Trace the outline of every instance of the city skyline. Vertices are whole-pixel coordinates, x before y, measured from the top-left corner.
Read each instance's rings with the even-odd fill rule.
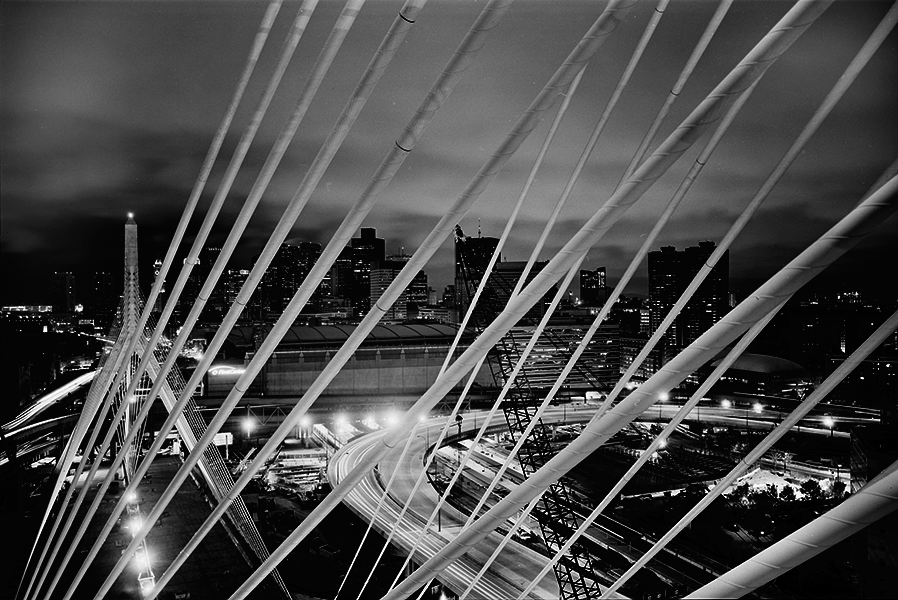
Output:
[[[2,129],[2,266],[4,279],[18,284],[4,287],[3,304],[38,304],[54,270],[120,270],[119,227],[132,210],[141,228],[142,271],[164,254],[215,126],[223,111],[262,11],[262,5],[243,3],[141,3],[77,6],[24,2],[3,4]],[[600,12],[604,3],[568,3],[520,2],[508,15],[365,223],[388,240],[388,249],[415,250],[445,204],[460,192],[592,18]],[[896,120],[896,35],[892,33],[732,250],[732,287],[745,294],[851,209],[896,155],[898,137],[887,124]],[[675,218],[654,246],[683,247],[718,239],[759,186],[888,7],[888,2],[836,3],[770,71]],[[426,6],[410,36],[432,42],[424,51],[398,55],[287,241],[325,242],[360,191],[480,8],[435,0]],[[673,2],[664,19],[541,257],[545,260],[604,201],[717,3]],[[654,3],[642,2],[592,62],[503,255],[524,260],[613,87]],[[258,252],[399,3],[369,1],[299,132],[231,265],[245,268]],[[789,3],[760,11],[755,3],[736,3],[671,115],[661,137],[749,50]],[[692,159],[685,156],[588,256],[582,268],[605,267],[613,286]],[[460,224],[466,233],[498,236],[548,126],[548,118]],[[220,244],[289,108],[288,100],[273,105],[208,245]],[[342,2],[321,2],[312,19],[281,89],[294,98]],[[893,247],[898,225],[893,218],[844,259],[841,270],[861,282],[875,271],[870,259]],[[204,210],[265,78],[255,77],[199,207]],[[285,3],[260,62],[260,73],[270,66],[299,3]],[[453,248],[448,241],[426,268],[435,290],[452,282]],[[645,263],[627,292],[647,292]]]

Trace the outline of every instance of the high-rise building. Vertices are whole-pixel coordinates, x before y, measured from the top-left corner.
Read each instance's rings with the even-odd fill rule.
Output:
[[[648,261],[649,295],[651,318],[651,332],[655,331],[697,273],[713,252],[716,246],[713,241],[703,241],[697,246],[687,248],[683,251],[678,251],[672,246],[662,247],[660,251],[650,252]],[[672,351],[683,347],[696,339],[727,313],[728,305],[729,255],[726,251],[672,325],[665,337],[665,346]]]
[[[94,271],[88,277],[87,285],[80,285],[78,291],[80,301],[84,306],[86,313],[93,317],[95,324],[102,329],[108,329],[112,322],[119,299],[119,290],[114,286],[112,274],[106,271]]]
[[[376,237],[376,229],[372,228],[360,228],[360,237],[350,239],[350,247],[356,250],[358,258],[370,266],[377,262],[385,260],[385,239]]]
[[[384,315],[385,320],[404,320],[417,315],[418,306],[424,306],[428,304],[428,283],[427,276],[424,271],[419,271],[407,287]],[[384,292],[404,267],[407,261],[396,261],[386,260],[375,263],[370,272],[370,293],[372,301],[376,301]]]
[[[601,307],[606,301],[608,296],[606,280],[606,271],[605,267],[600,267],[594,270],[580,270],[580,301],[582,305],[593,307]]]
[[[58,271],[53,273],[52,282],[52,304],[54,312],[66,313],[70,313],[74,312],[76,303],[75,298],[76,289],[75,284],[75,277],[72,272],[64,271]]]
[[[329,291],[331,303],[350,305],[355,316],[360,317],[367,313],[370,307],[371,298],[370,277],[372,266],[385,260],[385,240],[377,237],[375,228],[361,228],[360,237],[350,239],[350,245],[344,248],[332,267],[329,276]]]
[[[258,289],[254,295],[255,302],[264,318],[277,317],[283,312],[321,254],[321,245],[307,241],[298,244],[282,244],[262,278]]]

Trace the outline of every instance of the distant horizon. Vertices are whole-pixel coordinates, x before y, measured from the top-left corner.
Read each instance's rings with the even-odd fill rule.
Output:
[[[147,290],[153,261],[164,256],[219,119],[224,113],[264,9],[264,4],[153,1],[114,3],[2,2],[0,12],[3,27],[0,111],[0,214],[3,288],[0,305],[38,304],[48,296],[53,271],[103,270],[121,278],[122,224],[132,211],[140,227],[141,270]],[[410,255],[499,142],[605,4],[581,0],[517,2],[438,114],[363,226],[376,228],[389,249],[403,247]],[[743,298],[847,213],[898,154],[898,97],[898,33],[893,31],[735,244],[730,252],[730,289]],[[656,245],[681,248],[720,238],[758,188],[889,7],[888,1],[836,2],[770,70]],[[481,6],[432,0],[423,11],[287,240],[326,243],[476,16]],[[712,2],[671,3],[539,259],[549,259],[607,198],[715,8]],[[502,255],[525,261],[652,11],[652,2],[639,3],[590,65]],[[242,269],[259,252],[401,2],[367,2],[231,261]],[[206,247],[221,245],[342,4],[325,0],[319,4]],[[737,2],[654,142],[664,138],[790,7],[786,2]],[[617,281],[704,142],[700,140],[588,254],[581,268],[605,267],[610,284]],[[468,233],[498,237],[551,121],[550,113],[459,225]],[[285,2],[181,248],[187,249],[278,53],[298,3]],[[892,284],[882,274],[882,257],[894,252],[898,221],[893,217],[827,271],[833,279],[887,293]],[[437,291],[452,282],[453,248],[449,239],[424,269]],[[647,268],[643,263],[625,293],[647,295]]]

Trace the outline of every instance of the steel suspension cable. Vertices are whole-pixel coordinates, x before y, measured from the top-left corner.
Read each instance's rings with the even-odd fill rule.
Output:
[[[275,347],[286,326],[292,322],[337,257],[401,165],[428,124],[483,45],[485,35],[495,27],[513,0],[493,0],[486,7],[406,128],[400,139],[381,164],[368,186],[342,223],[297,292],[266,341],[256,354],[257,358],[248,365],[246,373],[257,373]],[[300,420],[311,401],[304,403],[301,399],[235,484],[234,489],[213,512],[177,558],[172,567],[179,565],[212,527],[232,499],[261,467],[267,458]],[[237,402],[248,384],[242,385],[240,380],[223,406],[229,402]],[[414,22],[409,8],[399,17],[393,27],[403,27]],[[395,51],[396,41],[389,50]],[[283,329],[279,334],[275,329]]]
[[[663,227],[687,192],[739,111],[750,96],[757,82],[737,99],[729,109],[707,144],[655,225],[619,282],[568,361],[517,443],[498,470],[493,481],[481,499],[478,509],[482,506],[483,499],[487,497],[514,459],[527,437],[533,429],[590,342],[609,311],[627,284]],[[494,552],[480,573],[483,573],[499,554]],[[503,541],[503,547],[511,538],[514,531],[510,531]],[[538,582],[546,570],[533,581]],[[478,514],[476,509],[471,516]],[[597,416],[602,413],[601,408]],[[573,186],[569,183],[568,188]]]
[[[395,587],[399,578],[403,573],[413,554],[436,518],[454,486],[462,475],[462,472],[488,428],[512,385],[515,377],[531,352],[542,330],[548,322],[579,266],[579,261],[569,272],[535,331],[530,338],[512,372],[483,422],[461,460],[458,468],[454,473],[447,486],[440,496],[425,525],[421,530],[409,554],[406,558],[391,586]],[[469,526],[480,510],[502,475],[497,475],[479,500],[462,529]],[[522,445],[527,437],[523,435],[518,438],[518,444]]]
[[[272,0],[267,7],[258,31],[255,37],[247,60],[225,114],[214,136],[168,249],[150,293],[149,299],[138,323],[137,331],[142,331],[154,304],[186,230],[189,221],[195,209],[224,140],[269,33],[283,0]],[[126,354],[133,354],[138,340],[132,339]],[[119,370],[111,389],[116,389],[122,374]],[[40,584],[47,575],[45,571]],[[63,511],[56,516],[58,521]],[[58,545],[54,550],[54,556],[58,549]],[[28,590],[24,596],[28,598]]]
[[[516,296],[525,282],[573,186],[598,140],[608,119],[634,71],[664,12],[669,0],[660,0],[645,29],[643,34],[598,123],[576,168],[559,200],[511,293],[510,298]],[[533,180],[555,131],[586,68],[574,79],[531,172],[516,206],[485,269],[474,296],[440,372],[444,372],[465,326],[472,314],[497,259],[514,223],[521,204]],[[506,396],[548,320],[576,269],[568,274],[567,283],[563,284],[551,308],[535,331],[493,406],[480,432],[475,436],[475,445]],[[420,533],[400,571],[400,575],[424,537],[424,535],[462,472],[458,470],[440,497],[425,527]],[[471,385],[485,359],[485,356],[471,371],[466,389]],[[475,515],[497,482],[498,477],[481,499],[473,514]],[[466,453],[461,462],[463,466],[473,453],[473,446]],[[526,432],[520,439],[520,443],[526,442]],[[420,480],[426,471],[421,471]],[[445,428],[452,424],[447,422]]]
[[[289,121],[279,135],[221,251],[169,354],[168,358],[162,368],[160,379],[151,390],[148,399],[152,401],[159,394],[166,375],[176,358],[214,287],[262,195],[279,163],[342,43],[364,0],[348,0],[319,56],[309,78],[305,84]],[[166,432],[153,444],[161,444],[175,422],[208,365],[203,365],[203,360],[210,361],[215,357],[207,354],[200,363],[187,389],[161,429]],[[155,452],[148,452],[138,470],[139,474],[128,487],[132,492],[155,457]],[[260,278],[264,268],[258,261],[240,293],[253,288]],[[114,524],[114,519],[125,506],[121,500],[104,528],[104,537]],[[85,570],[98,551],[102,537],[89,552],[81,571]],[[226,319],[236,320],[239,309],[230,311]],[[74,590],[74,584],[69,590],[70,595]],[[255,275],[255,282],[250,281]],[[226,327],[225,334],[230,330]]]
[[[744,473],[815,406],[862,361],[898,328],[898,312],[895,312],[860,346],[841,364],[787,417],[779,424],[750,452],[710,491],[666,533],[607,590],[604,597],[614,592],[654,556],[714,500],[718,497],[739,477]]]
[[[147,347],[155,350],[186,285],[193,268],[198,262],[202,250],[228,195],[270,104],[288,67],[296,48],[317,5],[318,0],[303,0],[283,47],[279,60],[260,99],[249,123],[244,130],[198,232],[195,236],[194,240],[156,325],[149,328],[151,334]],[[151,351],[143,354],[141,361],[134,373],[133,377],[138,378],[144,373],[153,357]],[[183,338],[186,342],[195,320],[188,317],[183,325]],[[169,354],[176,356],[183,344],[175,342]],[[133,394],[138,382],[132,381],[127,394]],[[162,368],[162,375],[166,374],[173,368],[169,365]],[[165,357],[161,357],[160,364],[166,364]],[[197,319],[200,311],[195,310]],[[148,398],[156,399],[152,394]]]
[[[607,122],[645,50],[663,14],[668,2],[661,0],[652,15],[630,60],[592,134],[549,219],[544,227],[543,231],[529,258],[522,275],[517,281],[511,295],[512,299],[518,294],[560,213],[563,206],[597,142]],[[462,464],[472,455],[474,447],[484,433],[489,422],[507,395],[560,300],[582,261],[582,257],[570,270],[555,296],[550,307],[535,329],[507,379],[484,424],[464,458]],[[512,461],[538,423],[551,398],[547,397],[519,437],[515,446],[501,466],[498,472],[478,502],[465,527],[474,519]],[[460,474],[460,470],[453,479],[437,503],[435,511],[439,511],[449,491]],[[469,377],[475,376],[483,359]],[[416,546],[423,538],[420,535]]]
[[[404,17],[397,19],[366,71],[362,79],[305,177],[299,189],[289,204],[220,328],[205,355],[203,360],[211,361],[273,257],[288,234],[300,212],[308,200],[349,131],[399,45],[402,37],[413,21]],[[223,406],[207,427],[205,434],[171,483],[154,509],[147,518],[148,522],[154,522],[181,485],[189,472],[224,421],[233,407]],[[347,3],[329,40],[333,40],[322,53],[329,63],[358,13],[362,0]],[[193,378],[187,385],[185,395],[191,394],[206,366],[201,361]],[[408,2],[407,13],[415,12],[424,1]],[[138,540],[136,536],[124,555],[129,555]],[[124,556],[114,571],[124,569]],[[178,406],[172,413],[179,412],[184,406]],[[107,581],[108,586],[112,580],[112,574]]]
[[[509,135],[426,239],[348,339],[323,370],[301,400],[299,404],[310,403],[343,366],[357,347],[409,283],[411,279],[450,234],[455,224],[483,192],[541,119],[543,113],[553,105],[557,91],[568,87],[575,75],[615,28],[635,0],[612,0],[604,12],[516,124]],[[321,520],[370,467],[367,460],[358,468],[354,469],[346,480],[319,505],[272,555],[271,559],[256,571],[235,594],[234,598],[244,598],[270,570]],[[422,413],[415,410],[414,419],[420,417]],[[396,442],[389,436],[391,446]]]
[[[526,181],[496,246],[484,270],[484,275],[478,285],[474,295],[469,301],[469,305],[461,322],[445,359],[440,370],[441,375],[449,365],[457,347],[484,289],[494,266],[500,256],[509,235],[522,205],[529,192],[530,188],[559,127],[576,90],[585,72],[585,67],[576,76],[565,94],[561,105],[533,164]]]
[[[640,143],[625,171],[618,185],[627,180],[633,173],[642,160],[651,142],[676,99],[678,98],[714,35],[718,29],[734,0],[721,0],[716,10],[674,84],[652,123]]]
[[[32,590],[39,572],[39,567],[43,564],[62,521],[63,514],[69,509],[69,504],[88,460],[107,416],[114,402],[115,393],[110,391],[113,376],[120,368],[125,355],[125,347],[129,342],[127,332],[121,332],[100,369],[100,373],[93,380],[82,414],[86,416],[90,413],[87,407],[95,404],[98,398],[103,398],[101,408],[94,416],[94,424],[87,442],[82,449],[82,458],[77,465],[70,485],[59,505],[59,509],[44,543],[34,571],[22,598],[27,598]],[[74,433],[69,439],[69,444],[75,446],[74,456],[80,443]],[[43,531],[39,528],[34,548],[36,548]],[[62,469],[63,477],[69,472],[67,463]],[[49,561],[50,565],[55,558],[57,552],[53,552]],[[17,595],[27,574],[27,565]],[[54,493],[47,508],[52,509]],[[77,511],[73,509],[70,513],[71,520]],[[108,366],[108,358],[112,358],[112,364]],[[86,483],[88,487],[91,479],[87,478]],[[100,461],[101,454],[96,461]]]
[[[661,445],[662,441],[668,439],[679,424],[691,411],[701,399],[745,350],[784,305],[785,301],[752,326],[708,377],[703,382],[669,423],[641,453],[637,460],[617,482],[568,540],[556,553],[519,598],[521,600],[527,596],[542,576],[557,563],[577,540],[583,535],[608,505]]]
[[[463,333],[476,308],[494,265],[497,261],[515,223],[521,207],[558,129],[582,77],[585,72],[585,67],[576,76],[565,94],[561,105],[533,164],[527,179],[508,219],[497,244],[484,270],[484,275],[481,279],[467,309],[440,370],[440,375],[448,367]],[[471,388],[483,362],[482,360],[472,371],[467,382],[442,430],[437,439],[437,449],[453,424],[453,419],[458,413]],[[426,459],[423,469],[417,478],[410,495],[399,514],[398,519],[401,520],[422,483],[435,457],[435,453],[431,453]],[[420,533],[409,554],[409,558],[413,555],[425,532],[432,523],[432,519]],[[387,548],[392,538],[394,529],[385,541],[379,557],[375,562],[374,567]],[[454,478],[447,488],[447,494],[454,484]],[[442,506],[442,496],[437,506]],[[388,485],[383,494],[389,493]],[[404,454],[398,460],[403,460]],[[397,577],[402,573],[401,568]]]
[[[728,572],[685,597],[690,598],[740,598],[836,544],[872,523],[898,509],[898,460],[884,470],[866,485],[837,506]]]
[[[526,520],[539,502],[542,496],[537,496],[531,500],[521,512],[510,529],[508,534],[504,536],[488,559],[484,563],[478,572],[465,589],[459,596],[459,600],[465,600],[480,580],[486,573],[513,537],[520,527]],[[540,577],[535,578],[532,584],[534,588],[548,571],[544,571]]]
[[[388,496],[388,492],[400,469],[396,468],[392,472],[383,492],[381,495],[372,517],[369,522],[351,562],[335,595],[333,600],[337,600],[358,558],[372,528]],[[411,443],[417,436],[417,425],[410,433],[402,452],[402,457],[405,456]],[[373,570],[368,576],[361,588],[359,594],[359,598],[366,587],[368,582],[373,574]],[[375,563],[379,562],[380,556],[379,556]]]
[[[604,402],[605,407],[610,406],[636,371],[655,347],[723,255],[763,203],[826,118],[894,27],[898,17],[898,2],[896,2],[865,43],[837,81],[790,147],[726,233],[721,241],[690,282],[622,376]]]
[[[224,116],[217,129],[193,187],[159,271],[158,279],[153,285],[149,296],[149,300],[139,321],[138,331],[142,330],[143,325],[160,292],[162,285],[174,259],[175,254],[186,231],[187,225],[195,209],[237,109],[280,8],[284,0],[271,0],[267,7],[247,60]],[[26,564],[25,574],[52,507],[52,500],[57,494],[65,475],[61,472],[58,476],[50,495],[51,501],[46,510],[38,530],[38,534]],[[77,427],[70,437],[79,443],[86,432]],[[75,454],[65,454],[62,463],[69,464]],[[33,578],[24,594],[27,598],[34,581]],[[133,342],[128,348],[132,354],[136,346]],[[35,568],[36,573],[40,565]]]
[[[416,418],[458,381],[459,374],[466,372],[549,287],[579,259],[648,187],[716,120],[731,98],[750,86],[772,63],[774,59],[787,49],[825,9],[828,4],[799,2],[699,106],[686,120],[637,171],[633,178],[624,184],[569,242],[541,271],[501,315],[484,332],[410,410],[406,415],[407,420]],[[365,463],[360,463],[341,485],[351,486],[354,476],[368,467],[367,461],[375,462],[378,458],[378,451],[367,454]],[[388,447],[394,441],[386,437],[383,444]],[[454,542],[449,547],[454,552],[457,547]]]
[[[815,276],[898,210],[898,179],[893,179],[850,213],[755,292],[627,397],[607,412],[601,420],[589,424],[584,432],[474,523],[471,529],[460,534],[386,597],[390,600],[405,597],[421,583],[439,575],[445,566],[467,551],[512,514],[599,447],[614,434],[654,404],[660,392],[669,390],[718,353],[776,306]]]
[[[530,272],[544,246],[551,230],[582,172],[588,160],[599,140],[610,117],[644,53],[670,0],[659,0],[631,57],[588,141],[554,208],[552,213],[525,266],[525,273]],[[520,290],[524,279],[522,276],[511,295],[515,296]]]

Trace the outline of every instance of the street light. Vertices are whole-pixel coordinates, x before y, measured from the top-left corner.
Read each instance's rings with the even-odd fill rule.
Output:
[[[250,417],[246,417],[244,420],[243,425],[246,435],[246,439],[249,440],[252,432],[255,427],[255,421]]]
[[[830,437],[834,436],[833,435],[833,430],[835,422],[833,418],[829,415],[825,415],[823,419],[823,424],[830,429]]]
[[[658,404],[659,410],[659,423],[661,420],[661,404],[665,402],[669,399],[669,395],[665,392],[662,392],[659,396],[659,400]]]
[[[752,406],[752,410],[756,413],[760,415],[762,413],[763,407],[758,401]],[[746,417],[746,429],[748,429],[748,416],[749,412],[746,407],[745,419]]]

